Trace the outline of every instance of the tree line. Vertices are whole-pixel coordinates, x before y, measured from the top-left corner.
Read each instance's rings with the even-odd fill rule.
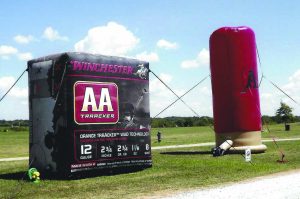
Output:
[[[177,117],[173,116],[175,117],[155,118],[151,118],[151,126],[152,128],[173,127],[183,127],[202,126],[208,126],[213,125],[214,122],[212,117],[205,116],[201,117]],[[0,126],[5,127],[26,127],[30,124],[28,120],[0,120]],[[276,116],[269,116],[266,115],[262,116],[262,123],[265,124],[274,124],[285,123],[286,121],[280,117]],[[300,122],[300,116],[293,116],[287,121],[289,122],[293,123],[294,122]]]
[[[182,127],[203,126],[209,126],[213,125],[214,121],[212,117],[205,116],[199,117],[178,117],[172,116],[174,117],[156,118],[151,118],[151,127],[153,128],[172,127]],[[282,123],[286,124],[287,123],[300,122],[300,116],[294,116],[292,113],[292,108],[290,107],[285,103],[281,102],[279,107],[276,111],[276,112],[275,116],[265,116],[267,115],[262,116],[262,124],[269,124]],[[4,120],[0,120],[0,126],[4,126],[13,128],[14,127],[25,127],[29,126],[29,121],[27,120],[16,120],[10,121]]]
[[[173,127],[181,127],[202,126],[210,126],[214,124],[213,117],[204,116],[202,117],[176,117],[156,118],[152,118],[151,121],[151,126],[152,128]],[[277,124],[289,122],[292,123],[296,122],[300,122],[300,116],[294,116],[292,117],[287,121],[281,117],[277,116],[269,116],[265,115],[263,116],[262,117],[262,124]]]
[[[154,128],[171,127],[179,127],[200,126],[212,126],[214,121],[213,118],[206,116],[202,116],[204,117],[176,117],[156,118],[152,118],[151,121],[151,126]],[[262,124],[276,124],[282,123],[286,124],[289,123],[300,122],[300,116],[294,116],[292,113],[292,108],[284,102],[280,102],[280,106],[277,110],[276,109],[275,116],[268,116],[266,115],[262,116]]]
[[[156,118],[151,118],[151,126],[152,128],[165,127],[183,127],[202,126],[206,126],[213,125],[213,118],[206,116],[202,116],[204,117],[174,117]]]
[[[23,127],[28,127],[29,125],[29,120],[0,120],[0,126],[7,127],[18,127],[16,126]]]

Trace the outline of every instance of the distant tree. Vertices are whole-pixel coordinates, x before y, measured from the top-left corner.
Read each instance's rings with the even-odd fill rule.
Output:
[[[193,126],[193,122],[191,118],[190,117],[186,117],[188,118],[185,118],[184,123],[183,121],[184,127],[189,127]]]
[[[275,121],[279,120],[275,118],[277,117],[264,115],[262,117],[262,124],[264,125],[273,124],[277,122]]]
[[[300,122],[300,116],[294,116],[294,122]]]
[[[286,126],[287,123],[292,121],[293,119],[292,108],[287,105],[286,103],[282,102],[281,102],[279,107],[276,112],[277,121],[281,123],[283,122]]]
[[[176,119],[175,123],[177,127],[183,127],[184,126],[184,122],[181,118],[177,120]]]

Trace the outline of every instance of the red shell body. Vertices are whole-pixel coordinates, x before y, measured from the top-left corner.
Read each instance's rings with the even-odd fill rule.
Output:
[[[248,131],[261,131],[261,118],[259,98],[257,64],[256,44],[254,32],[249,27],[224,27],[214,31],[210,38],[210,62],[213,102],[214,125],[216,133],[243,132]]]

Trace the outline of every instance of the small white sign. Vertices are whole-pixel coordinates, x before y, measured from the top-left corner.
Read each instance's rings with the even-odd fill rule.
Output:
[[[245,151],[245,160],[246,162],[250,162],[251,160],[251,149],[249,148],[248,147]]]

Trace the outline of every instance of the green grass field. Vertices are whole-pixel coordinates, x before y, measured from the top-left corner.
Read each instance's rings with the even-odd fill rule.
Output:
[[[27,131],[13,131],[9,130],[8,132],[3,132],[4,127],[0,128],[0,158],[19,157],[21,157],[28,156],[29,144],[29,140],[28,135],[29,137],[29,132]]]
[[[209,127],[190,127],[188,128],[182,127],[178,128],[159,128],[161,129],[156,128],[152,129],[151,136],[152,134],[152,146],[178,145],[179,144],[193,144],[207,142],[214,142],[215,137],[213,130]],[[296,138],[296,137],[300,138],[300,123],[291,123],[291,131],[284,131],[284,124],[268,125],[270,132],[267,131],[267,126],[264,126],[265,131],[261,134],[263,139],[272,139],[273,137],[278,138]],[[157,131],[160,131],[162,134],[162,142],[160,143],[157,142]]]
[[[38,184],[31,183],[26,181],[18,181],[27,169],[28,161],[0,162],[0,198],[72,198],[138,198],[156,195],[162,195],[182,190],[212,186],[230,182],[236,182],[241,180],[263,175],[300,168],[300,141],[287,141],[278,143],[279,147],[285,152],[287,163],[278,163],[279,155],[277,148],[272,142],[266,143],[268,149],[266,153],[252,155],[253,165],[245,162],[241,155],[228,155],[216,158],[212,157],[209,152],[211,147],[200,147],[160,150],[153,151],[153,167],[142,171],[132,173],[106,176],[101,176],[90,178],[75,180],[43,180]],[[214,136],[211,130],[206,127],[192,127],[190,128],[177,128],[159,129],[163,134],[163,141],[157,144],[156,137],[157,128],[152,130],[152,146],[183,144],[206,142],[210,142],[214,141]],[[0,132],[0,157],[19,157],[28,155],[28,132]],[[274,125],[270,126],[271,133],[263,133],[263,138],[271,138],[271,135],[280,138],[300,137],[300,124],[292,124],[290,132],[285,132],[282,125]],[[4,154],[9,152],[9,156]]]

